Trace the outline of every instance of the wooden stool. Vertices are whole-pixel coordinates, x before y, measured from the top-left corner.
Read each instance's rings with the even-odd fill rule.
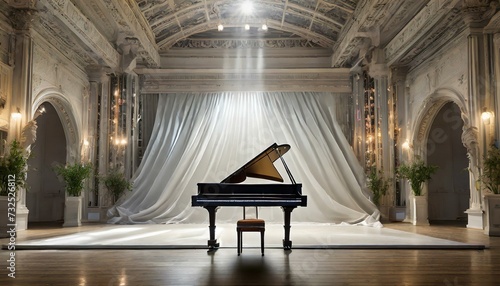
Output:
[[[265,221],[262,219],[255,218],[249,219],[245,219],[245,206],[243,211],[244,215],[244,219],[238,220],[237,225],[237,248],[238,256],[241,255],[243,242],[242,237],[242,232],[260,232],[261,240],[261,252],[264,257],[264,243]],[[256,206],[256,215],[258,218],[258,212]]]

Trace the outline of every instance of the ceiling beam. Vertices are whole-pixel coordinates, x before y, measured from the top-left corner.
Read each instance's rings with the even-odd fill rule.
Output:
[[[450,13],[461,0],[445,0],[443,1],[432,1],[421,10],[386,46],[384,49],[386,59],[388,65],[392,65],[402,58],[419,43],[423,42],[423,39],[429,36],[435,25]]]
[[[103,64],[113,69],[117,69],[119,66],[120,60],[120,55],[110,43],[99,31],[94,25],[70,0],[47,0],[43,2],[50,13],[51,13],[66,26],[94,53],[102,60]]]

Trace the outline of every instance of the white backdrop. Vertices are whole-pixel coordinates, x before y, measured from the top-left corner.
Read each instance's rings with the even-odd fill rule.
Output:
[[[223,93],[169,94],[160,96],[155,124],[152,135],[143,160],[135,175],[133,191],[108,212],[111,217],[109,223],[208,223],[208,212],[200,207],[191,207],[191,196],[197,194],[197,183],[218,183],[273,143],[290,144],[292,148],[283,156],[296,181],[303,184],[302,191],[308,198],[308,206],[295,209],[292,213],[292,222],[351,223],[378,224],[379,213],[375,205],[370,202],[361,187],[364,183],[363,171],[334,118],[333,93],[267,93],[257,92]],[[243,215],[240,207],[224,207],[217,211],[217,222],[234,222]],[[283,222],[283,216],[280,207],[267,208],[261,207],[259,216],[271,222]],[[274,163],[285,179],[285,183],[290,183],[279,160]],[[244,183],[280,183],[256,179],[248,179]]]

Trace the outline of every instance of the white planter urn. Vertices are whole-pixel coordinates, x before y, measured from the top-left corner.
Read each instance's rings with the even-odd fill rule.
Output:
[[[409,199],[411,199],[412,209],[412,224],[415,225],[429,225],[428,216],[428,201],[426,196],[413,196]]]
[[[82,208],[82,198],[81,196],[77,197],[72,197],[68,196],[65,198],[64,221],[63,227],[68,227],[81,226]]]
[[[484,234],[491,236],[500,236],[500,194],[488,194],[484,196],[485,214],[484,212],[485,218],[485,225]]]

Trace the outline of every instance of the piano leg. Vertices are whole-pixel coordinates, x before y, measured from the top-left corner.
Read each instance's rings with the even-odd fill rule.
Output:
[[[219,245],[215,237],[215,233],[216,225],[215,227],[216,216],[216,212],[218,208],[219,207],[213,206],[205,206],[207,207],[203,207],[208,211],[209,215],[209,228],[210,238],[208,241],[208,246],[210,250],[218,249]]]
[[[283,248],[286,250],[290,250],[292,246],[292,241],[290,241],[290,231],[291,225],[290,227],[291,217],[291,213],[295,207],[282,207],[284,214],[284,231]]]

